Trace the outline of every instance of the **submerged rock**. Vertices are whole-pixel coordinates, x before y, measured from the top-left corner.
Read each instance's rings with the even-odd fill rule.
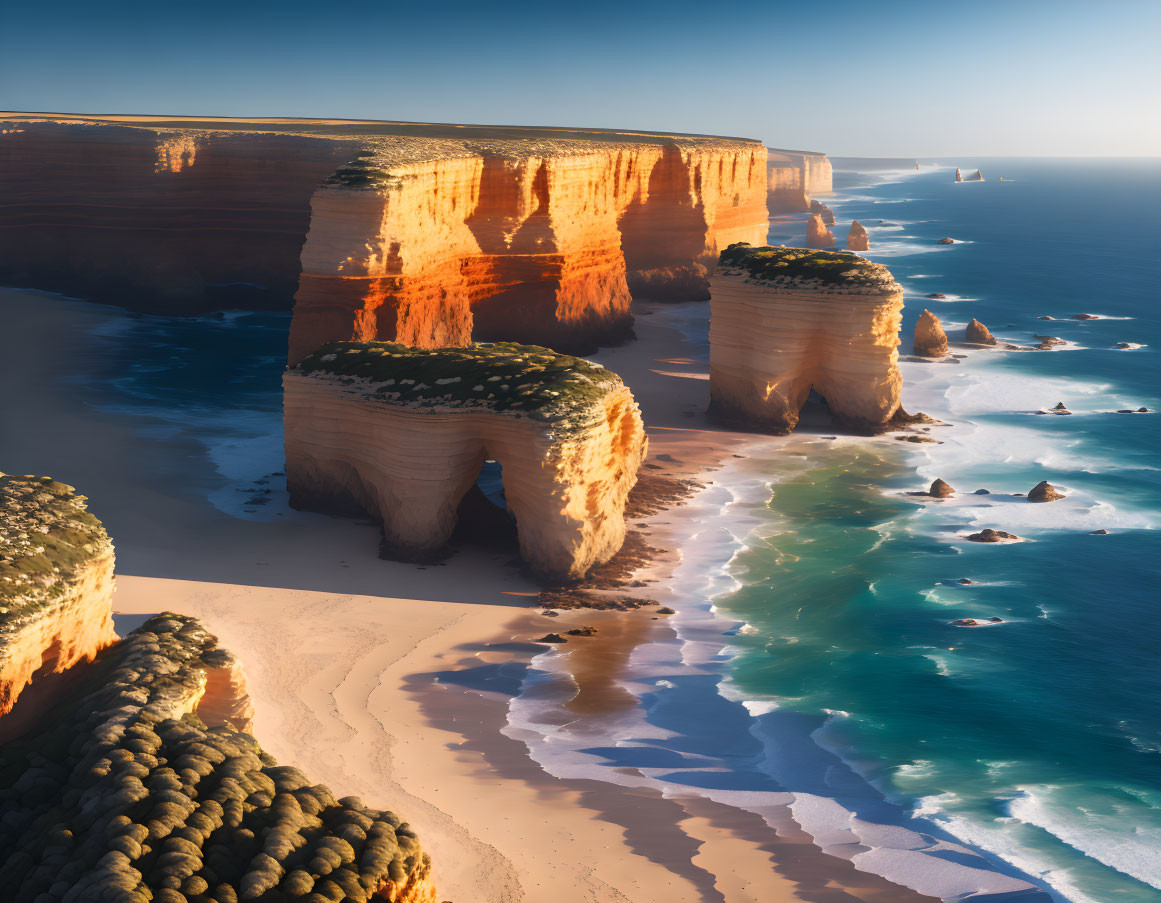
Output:
[[[1027,493],[1027,499],[1031,502],[1048,502],[1063,499],[1067,497],[1046,481],[1042,481]]]
[[[992,346],[997,344],[996,340],[985,325],[973,317],[965,329],[965,341],[969,343],[987,345]]]
[[[990,491],[984,488],[976,489],[973,494],[978,495],[991,495]]]
[[[934,293],[930,293],[926,295],[927,298],[935,300],[943,300],[947,298],[947,294],[940,292],[936,292]]]
[[[984,543],[996,543],[1021,540],[1020,536],[1004,531],[995,530],[991,528],[986,528],[978,533],[971,534],[966,537],[969,541]]]
[[[926,357],[942,357],[948,353],[947,339],[939,318],[928,310],[925,309],[917,321],[914,332],[913,346],[915,354]]]

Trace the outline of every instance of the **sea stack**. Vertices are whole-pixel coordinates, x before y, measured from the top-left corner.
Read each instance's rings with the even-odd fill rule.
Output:
[[[955,173],[955,177],[954,182],[962,182],[963,180],[961,170],[957,166]]]
[[[934,498],[947,498],[952,496],[955,492],[954,488],[941,479],[936,479],[931,485],[927,494]]]
[[[501,343],[446,349],[419,349],[383,342],[326,344],[283,376],[287,483],[293,507],[330,512],[362,511],[382,521],[386,547],[404,556],[422,557],[443,549],[456,525],[458,504],[474,486],[485,459],[501,463],[507,507],[514,519],[522,557],[532,570],[553,580],[577,579],[619,551],[625,537],[624,508],[648,444],[637,404],[619,376],[599,365],[536,346]]]
[[[1030,502],[1048,502],[1065,499],[1065,495],[1059,492],[1056,488],[1046,481],[1041,481],[1027,493],[1027,500]]]
[[[68,670],[79,663],[90,661],[116,640],[112,619],[114,549],[100,521],[87,510],[86,500],[71,487],[47,477],[0,475],[0,717],[10,712],[24,688],[36,678]]]
[[[847,249],[851,251],[865,251],[869,250],[869,239],[865,228],[856,220],[851,223],[848,234],[847,241]]]
[[[926,357],[942,357],[948,353],[948,345],[946,335],[937,316],[925,309],[917,321],[914,332],[913,349],[915,354]]]
[[[973,317],[965,329],[965,340],[967,343],[988,345],[997,345],[996,340],[985,325]]]
[[[810,201],[810,212],[819,215],[825,225],[833,226],[836,221],[832,210],[826,205],[816,200]]]
[[[725,250],[711,280],[710,367],[711,415],[739,428],[783,434],[792,431],[812,388],[824,397],[835,421],[858,432],[876,432],[888,426],[900,409],[901,377],[897,362],[898,332],[903,304],[902,291],[886,267],[845,252],[737,245]]]
[[[833,233],[825,224],[821,215],[816,214],[810,217],[807,222],[806,242],[807,248],[821,249],[832,248],[836,242]]]

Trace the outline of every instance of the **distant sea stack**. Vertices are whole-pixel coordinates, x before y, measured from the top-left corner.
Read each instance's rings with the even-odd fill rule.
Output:
[[[955,182],[985,181],[981,171],[978,168],[975,173],[970,175],[965,178],[962,174],[960,169],[957,167],[955,177]]]
[[[997,341],[992,335],[986,326],[976,319],[974,317],[968,324],[965,329],[965,340],[967,343],[988,345],[996,345]]]
[[[770,213],[803,212],[808,210],[812,198],[832,194],[832,166],[826,155],[818,153],[767,148],[767,202]]]
[[[848,234],[847,241],[847,249],[851,251],[865,251],[869,250],[869,238],[865,228],[856,220],[851,223]]]
[[[598,365],[539,347],[506,343],[430,350],[374,342],[325,345],[284,375],[287,484],[294,507],[338,513],[364,512],[382,520],[386,547],[405,556],[427,556],[443,548],[453,532],[461,499],[473,488],[486,458],[500,462],[508,510],[514,517],[521,555],[533,571],[552,579],[576,579],[620,550],[625,537],[624,508],[648,444],[637,404],[618,376]]]
[[[116,639],[112,621],[114,550],[108,535],[98,519],[87,511],[86,498],[75,493],[74,488],[45,477],[0,474],[0,716],[7,715],[30,682],[92,660]]]
[[[807,220],[805,245],[809,248],[824,249],[833,247],[835,243],[834,233],[824,224],[822,216],[817,214],[812,216]]]
[[[160,314],[194,314],[220,308],[295,309],[289,349],[292,364],[327,341],[383,339],[430,347],[493,339],[534,341],[562,348],[587,349],[631,335],[630,294],[676,300],[707,297],[708,273],[721,249],[736,241],[762,242],[768,229],[766,149],[757,141],[612,131],[339,121],[105,117],[0,113],[0,284],[48,290]]]
[[[294,767],[282,766],[221,712],[236,710],[245,701],[219,698],[213,675],[234,659],[196,620],[169,612],[155,616],[106,651],[75,686],[69,704],[36,719],[21,737],[0,746],[0,768],[6,776],[0,795],[0,885],[11,900],[140,901],[336,900],[434,903],[438,898],[431,880],[431,862],[408,825],[392,813],[369,808],[356,797],[338,798]]]
[[[916,322],[913,341],[914,354],[926,357],[943,357],[949,352],[946,335],[937,316],[925,309]]]
[[[828,226],[833,226],[836,222],[833,211],[826,205],[816,200],[812,200],[809,208],[811,213],[818,214],[821,218],[823,223]]]
[[[900,410],[901,377],[897,362],[898,333],[903,305],[902,290],[885,267],[848,253],[737,245],[725,251],[711,281],[710,366],[711,415],[735,427],[783,434],[792,430],[812,388],[824,397],[834,419],[843,427],[863,433],[885,429]]]

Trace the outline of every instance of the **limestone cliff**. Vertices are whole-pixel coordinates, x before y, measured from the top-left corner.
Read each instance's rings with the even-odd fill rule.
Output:
[[[826,154],[767,148],[767,203],[771,213],[808,211],[811,198],[832,193],[832,166]]]
[[[851,223],[848,234],[847,241],[847,249],[851,251],[865,251],[869,250],[869,239],[865,228],[856,220]]]
[[[825,225],[821,216],[816,214],[810,217],[807,222],[805,243],[808,248],[819,249],[824,249],[833,247],[835,243],[833,232]]]
[[[745,139],[598,130],[464,126],[329,120],[244,120],[138,117],[0,115],[0,284],[39,288],[160,313],[191,313],[226,307],[287,308],[296,296],[291,342],[292,363],[327,341],[380,338],[433,347],[501,337],[582,349],[630,335],[629,295],[682,299],[706,298],[708,269],[729,242],[763,240],[767,229],[765,147]]]
[[[927,357],[942,357],[948,353],[948,346],[946,334],[938,317],[925,309],[916,322],[913,341],[913,349],[915,354]]]
[[[73,488],[45,477],[0,475],[0,717],[10,712],[23,689],[36,677],[61,672],[93,658],[116,639],[112,622],[114,548],[100,522],[86,510],[86,498],[75,494]]]
[[[285,433],[288,485],[293,506],[326,511],[364,511],[382,520],[387,546],[410,555],[428,554],[445,546],[456,524],[458,504],[475,483],[485,459],[501,464],[507,505],[515,521],[521,555],[534,571],[555,579],[577,579],[618,552],[625,538],[624,507],[648,443],[637,405],[619,377],[600,366],[534,346],[499,344],[424,351],[383,342],[327,344],[285,374]]]
[[[314,784],[297,768],[280,765],[209,703],[214,674],[230,656],[195,620],[171,613],[156,616],[106,651],[74,689],[73,699],[37,721],[27,734],[0,747],[0,768],[7,777],[0,789],[0,886],[11,900],[152,900],[165,903],[199,900],[331,900],[436,903],[430,860],[407,825],[391,813],[368,808],[354,796],[337,800],[328,788]]]
[[[812,388],[823,396],[836,422],[850,429],[868,433],[886,428],[900,411],[901,378],[897,351],[903,292],[885,267],[847,253],[738,246],[725,251],[711,281],[710,366],[711,411],[718,419],[743,428],[785,433],[793,429]]]

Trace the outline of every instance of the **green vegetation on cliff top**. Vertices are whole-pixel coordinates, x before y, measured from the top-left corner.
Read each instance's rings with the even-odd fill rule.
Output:
[[[321,347],[297,366],[305,374],[320,372],[378,383],[374,391],[385,399],[419,407],[479,407],[496,411],[508,411],[551,422],[582,415],[622,383],[617,375],[598,364],[538,346],[509,343],[478,343],[468,347],[424,349],[386,342],[336,342]]]
[[[0,473],[0,627],[52,600],[65,591],[68,581],[78,568],[110,548],[109,537],[98,519],[86,510],[86,498],[76,494],[74,488],[46,477],[7,475]]]
[[[890,288],[896,283],[886,267],[849,252],[791,248],[782,246],[757,248],[745,243],[729,245],[720,255],[720,266],[745,269],[752,277],[761,280],[792,279],[813,279],[827,285]]]
[[[233,659],[195,619],[167,612],[150,619],[80,673],[69,694],[53,708],[40,712],[28,733],[0,746],[0,884],[10,900],[147,901],[158,903],[317,900],[359,903],[406,896],[405,888],[427,880],[431,864],[411,829],[392,813],[369,808],[356,797],[338,798],[294,767],[281,766],[248,735],[227,724],[207,726],[190,708],[197,703],[208,673]]]

